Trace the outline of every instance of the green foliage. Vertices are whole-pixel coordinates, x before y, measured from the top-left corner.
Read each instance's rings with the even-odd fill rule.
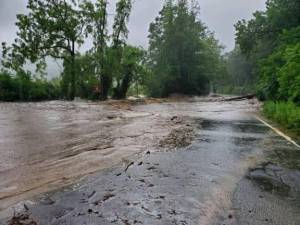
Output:
[[[220,53],[221,49],[211,33],[209,33],[203,23],[198,18],[199,10],[195,5],[190,9],[186,0],[181,0],[176,3],[172,0],[168,0],[165,4],[159,15],[150,26],[149,31],[149,58],[148,63],[152,73],[147,82],[147,86],[151,96],[167,96],[173,93],[193,94],[197,95],[201,94],[205,94],[209,92],[210,82],[219,71]]]
[[[103,100],[107,99],[109,93],[112,93],[113,97],[118,98],[125,98],[128,89],[132,83],[133,77],[135,73],[135,66],[124,65],[127,63],[129,49],[138,49],[126,45],[126,41],[129,32],[127,26],[132,7],[132,0],[119,0],[116,5],[116,14],[114,18],[114,22],[112,28],[112,34],[108,36],[107,27],[107,0],[97,0],[95,4],[90,1],[85,0],[81,6],[86,16],[87,26],[87,33],[92,34],[94,45],[92,50],[91,50],[93,58],[95,72],[98,80],[99,98]],[[136,57],[131,56],[131,60]]]
[[[28,14],[17,15],[18,37],[12,46],[7,46],[4,42],[2,45],[4,58],[3,65],[8,68],[14,70],[17,74],[21,74],[23,66],[28,62],[35,63],[38,71],[43,71],[46,67],[46,57],[50,57],[63,60],[63,65],[64,69],[62,75],[61,86],[63,97],[72,100],[76,96],[92,99],[98,98],[103,100],[107,99],[109,93],[116,92],[112,95],[120,99],[126,97],[126,93],[137,75],[137,71],[141,62],[141,58],[132,55],[140,55],[140,53],[128,54],[129,50],[135,49],[138,53],[137,49],[126,45],[126,41],[129,33],[127,26],[132,7],[132,0],[118,0],[116,6],[116,13],[112,29],[112,34],[108,35],[107,20],[108,15],[107,10],[108,0],[73,0],[69,1],[61,0],[29,0],[27,6]],[[76,51],[90,34],[93,40],[93,48],[81,57]],[[38,89],[33,89],[37,96],[44,94]]]
[[[82,55],[76,54],[75,65],[77,66],[75,67],[76,75],[76,96],[85,99],[89,99],[94,100],[99,98],[99,84],[96,73],[96,67],[94,59],[95,58],[94,54],[88,53]],[[71,65],[66,61],[64,61],[64,70],[62,74],[62,78],[60,84],[62,91],[63,96],[67,96],[71,88],[69,80],[70,78]]]
[[[71,64],[71,68],[75,67],[75,59],[76,47],[83,43],[84,20],[81,11],[76,8],[76,1],[52,0],[53,1],[43,0],[29,0],[27,5],[28,15],[23,14],[17,15],[17,21],[18,33],[17,31],[18,38],[16,38],[14,44],[8,48],[4,42],[3,44],[5,59],[4,65],[18,72],[26,62],[27,59],[32,63],[37,63],[37,69],[45,69],[45,58],[48,56],[55,58],[68,60],[69,64]],[[75,95],[75,72],[73,68],[70,72],[71,75],[69,80],[71,87],[68,98],[73,99]]]
[[[285,98],[288,100],[295,102],[300,105],[300,43],[298,43],[298,44],[290,46],[288,46],[285,50],[283,57],[285,63],[280,69],[278,74],[279,90],[279,94],[281,98]]]
[[[236,40],[242,51],[248,58],[249,62],[253,62],[253,72],[257,72],[259,76],[257,91],[259,97],[264,100],[277,100],[292,101],[298,104],[300,103],[300,76],[299,72],[300,58],[299,52],[300,34],[300,1],[296,0],[267,0],[267,10],[264,12],[256,12],[253,19],[247,22],[243,21],[238,22],[236,26],[237,34]]]
[[[17,75],[12,75],[6,71],[0,71],[0,101],[34,101],[49,100],[58,99],[60,94],[60,89],[58,84],[53,81],[48,81],[44,79],[36,78],[33,79],[31,74],[29,72],[21,71]]]
[[[123,54],[120,66],[120,74],[124,75],[121,77],[116,77],[116,85],[114,89],[113,97],[117,99],[121,99],[126,97],[127,92],[133,82],[137,85],[139,85],[139,81],[140,83],[145,73],[145,69],[143,65],[143,61],[145,53],[142,49],[130,46],[125,46],[123,52]]]
[[[12,78],[10,74],[4,71],[3,71],[1,72],[0,73],[0,101],[13,101],[17,99],[18,99],[18,92],[17,94],[18,85],[17,80]]]
[[[300,104],[300,61],[300,26],[288,32],[287,31],[282,34],[280,38],[280,44],[278,48],[266,59],[262,60],[261,67],[261,79],[258,86],[258,90],[260,95],[263,99],[271,99],[290,100]]]
[[[291,29],[300,25],[300,1],[296,0],[268,0],[266,4],[267,4],[267,10],[264,12],[254,12],[254,18],[248,21],[243,20],[238,22],[235,26],[236,28],[236,39],[237,43],[241,48],[242,52],[256,60],[263,58],[271,54],[274,49],[279,43],[278,41],[283,31]]]
[[[115,47],[116,48],[121,45],[124,44],[128,36],[129,30],[128,32],[127,26],[127,22],[128,22],[132,7],[132,0],[120,0],[117,2],[116,9],[116,15],[114,19],[113,30],[112,39],[114,48]]]
[[[107,60],[108,60],[107,53],[107,41],[109,40],[107,28],[107,4],[108,4],[106,0],[97,0],[95,4],[89,1],[85,0],[81,6],[86,16],[87,24],[87,33],[92,33],[94,47],[93,48],[94,56],[92,60],[94,61],[94,67],[98,81],[98,89],[99,87],[98,96],[99,98],[104,100],[107,98],[108,92],[110,88],[111,82],[111,78],[105,65],[109,64]]]
[[[296,103],[290,102],[279,102],[267,101],[269,102],[265,102],[263,112],[266,117],[275,121],[281,125],[288,129],[290,129],[300,134],[300,107],[295,104]]]

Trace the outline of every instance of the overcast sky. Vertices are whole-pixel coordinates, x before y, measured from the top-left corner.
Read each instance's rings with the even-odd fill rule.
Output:
[[[251,18],[253,12],[257,10],[263,10],[265,7],[265,0],[199,0],[201,8],[201,19],[209,28],[226,48],[227,51],[233,49],[234,45],[234,29],[233,25],[240,19],[247,19]],[[158,14],[159,11],[162,7],[164,0],[135,0],[134,8],[130,18],[129,31],[130,29],[129,41],[131,44],[140,45],[146,48],[148,42],[147,38],[149,25]],[[10,43],[15,39],[16,28],[14,24],[16,21],[16,14],[25,12],[27,0],[0,0],[0,43],[4,41]],[[109,0],[110,6],[110,11],[113,11],[113,6],[116,0]]]

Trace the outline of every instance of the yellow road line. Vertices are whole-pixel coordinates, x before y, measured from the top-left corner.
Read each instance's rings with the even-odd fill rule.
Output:
[[[270,128],[277,133],[277,134],[281,136],[294,145],[300,149],[300,145],[297,144],[293,139],[282,132],[278,129],[274,127],[265,121],[261,118],[257,116],[255,116],[255,118]]]

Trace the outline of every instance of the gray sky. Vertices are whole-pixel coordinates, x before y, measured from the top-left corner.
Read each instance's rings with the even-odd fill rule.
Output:
[[[209,28],[226,48],[227,51],[233,49],[234,45],[234,29],[233,25],[240,19],[249,19],[254,11],[264,9],[266,0],[199,0],[201,8],[201,19]],[[134,8],[130,18],[129,31],[130,29],[129,41],[131,44],[140,45],[146,48],[148,42],[147,38],[149,25],[157,15],[163,4],[164,0],[135,0]],[[0,0],[0,44],[4,41],[11,43],[15,39],[16,28],[14,24],[16,21],[16,14],[25,12],[25,7],[28,0]],[[109,11],[113,11],[113,7],[116,0],[110,0],[110,7]]]

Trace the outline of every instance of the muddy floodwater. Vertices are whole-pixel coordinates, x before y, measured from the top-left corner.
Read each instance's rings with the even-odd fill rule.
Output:
[[[131,225],[136,224],[159,225],[177,224],[188,225],[216,225],[220,224],[253,225],[273,224],[278,225],[300,225],[300,150],[255,118],[259,109],[259,103],[254,100],[226,102],[216,98],[189,98],[181,101],[129,101],[100,103],[82,102],[6,103],[0,103],[0,225],[5,224],[14,211],[24,213],[37,224],[69,225],[98,224],[110,224]]]

